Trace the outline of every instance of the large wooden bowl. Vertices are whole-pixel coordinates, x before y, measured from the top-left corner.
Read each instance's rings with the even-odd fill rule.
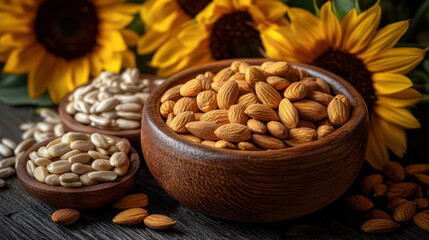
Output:
[[[216,72],[230,65],[233,60],[225,60],[187,70],[171,77],[152,92],[143,111],[141,138],[142,149],[147,166],[157,181],[170,195],[183,204],[206,214],[221,218],[245,222],[270,222],[291,219],[311,213],[328,205],[344,193],[350,186],[358,175],[364,161],[368,134],[368,115],[366,106],[360,94],[348,83],[336,75],[312,66],[301,64],[294,65],[306,70],[313,76],[322,78],[329,83],[334,92],[346,95],[350,100],[353,106],[350,120],[331,135],[316,141],[303,145],[279,150],[259,151],[244,151],[214,148],[193,142],[178,135],[167,127],[159,113],[160,99],[165,91],[175,85],[186,81],[206,71]],[[261,64],[265,59],[243,59],[250,64]]]
[[[99,133],[104,135],[108,135],[115,136],[121,138],[127,138],[131,143],[134,147],[139,148],[140,144],[140,129],[120,130],[112,130],[96,128],[78,122],[70,115],[66,111],[66,107],[69,102],[69,96],[75,92],[73,91],[64,97],[60,103],[58,108],[59,114],[65,129],[67,132],[71,131],[78,132],[82,132],[91,134],[92,133]],[[143,74],[140,76],[147,79],[152,80],[159,79],[155,75]],[[82,85],[84,86],[88,85],[89,83]]]
[[[54,138],[39,143],[33,146],[23,154],[18,163],[17,170],[17,175],[21,184],[28,193],[39,200],[53,206],[67,208],[86,209],[95,208],[108,205],[119,199],[129,191],[135,182],[140,170],[140,160],[138,155],[134,148],[131,149],[129,154],[130,164],[129,168],[126,174],[111,182],[102,183],[95,185],[76,188],[57,186],[53,186],[39,182],[28,174],[26,168],[26,164],[29,159],[29,154],[42,146],[46,146]],[[118,140],[119,138],[110,136]]]

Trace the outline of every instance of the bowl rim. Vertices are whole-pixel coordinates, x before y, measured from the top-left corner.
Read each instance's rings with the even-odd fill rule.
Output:
[[[98,133],[106,135],[111,135],[123,138],[130,138],[131,135],[133,139],[134,138],[140,138],[140,128],[133,129],[117,130],[111,130],[91,127],[90,125],[85,125],[78,122],[71,115],[66,112],[66,107],[70,101],[69,102],[69,97],[78,89],[85,86],[89,85],[93,79],[84,84],[80,85],[72,91],[65,96],[59,103],[58,110],[60,117],[62,121],[65,126],[73,131],[77,131],[87,133]],[[145,74],[140,74],[140,77],[146,78],[152,80],[161,79],[155,75]]]
[[[306,153],[324,146],[333,144],[346,135],[350,135],[357,126],[363,121],[368,121],[368,111],[365,103],[362,97],[356,89],[349,83],[337,75],[321,68],[303,63],[287,62],[292,65],[303,69],[311,74],[324,75],[323,79],[328,78],[334,80],[333,83],[328,83],[331,88],[335,88],[338,91],[345,91],[347,96],[352,104],[353,108],[348,121],[333,133],[323,138],[296,146],[281,149],[257,151],[218,148],[194,142],[184,137],[182,137],[168,127],[159,112],[160,99],[165,91],[181,82],[188,80],[215,67],[225,67],[229,65],[234,61],[243,61],[251,64],[260,64],[266,61],[283,61],[279,60],[260,58],[246,58],[242,59],[228,59],[194,67],[178,73],[170,77],[160,85],[153,90],[146,102],[143,112],[144,115],[150,115],[148,118],[148,123],[157,128],[157,133],[164,134],[160,138],[166,137],[169,141],[176,142],[218,154],[225,154],[253,160],[248,156],[251,154],[255,161],[260,161],[256,158],[269,157],[272,159],[285,159],[285,156]],[[155,114],[146,114],[146,112],[155,112]],[[143,116],[142,123],[143,123],[145,116]],[[235,160],[231,157],[231,161]],[[158,126],[165,126],[161,128]]]
[[[115,186],[123,184],[132,179],[135,175],[139,173],[140,163],[140,158],[136,150],[131,146],[129,154],[128,152],[130,163],[129,169],[126,174],[122,176],[118,176],[118,178],[111,182],[105,182],[89,186],[84,186],[76,188],[69,187],[65,187],[60,185],[54,186],[44,183],[38,181],[29,175],[26,169],[27,161],[30,161],[29,154],[33,151],[37,151],[41,146],[45,146],[51,141],[62,137],[54,137],[38,143],[29,148],[20,158],[16,169],[18,178],[21,184],[22,185],[26,185],[33,190],[36,190],[40,192],[45,192],[66,194],[81,193],[97,192],[101,191],[105,191]],[[108,136],[117,139],[125,139],[118,137],[112,136]],[[126,140],[130,143],[127,138]]]

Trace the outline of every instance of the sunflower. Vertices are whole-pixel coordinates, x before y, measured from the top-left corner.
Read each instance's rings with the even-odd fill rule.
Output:
[[[141,19],[145,25],[145,34],[138,40],[138,54],[146,54],[154,52],[157,49],[166,41],[177,33],[180,29],[182,24],[183,24],[194,18],[199,12],[211,2],[211,0],[201,0],[197,1],[181,0],[147,0],[143,5],[140,11],[140,15]]]
[[[0,61],[6,62],[3,71],[8,73],[19,74],[28,73],[28,90],[31,97],[36,98],[40,96],[48,89],[53,102],[58,103],[66,94],[77,86],[86,82],[90,74],[94,76],[98,75],[102,69],[118,73],[122,64],[129,66],[135,64],[134,54],[128,50],[126,42],[133,43],[136,36],[123,28],[133,20],[132,14],[138,12],[140,6],[135,4],[125,4],[120,1],[88,0],[38,0],[34,1],[18,0],[0,0],[0,14],[2,21],[0,21]]]
[[[257,27],[262,26],[266,29],[276,28],[287,24],[284,15],[286,11],[286,5],[276,0],[240,1],[215,0],[205,7],[196,17],[196,21],[192,21],[182,26],[179,32],[172,38],[168,40],[156,51],[151,62],[151,65],[158,68],[158,75],[164,76],[168,76],[189,67],[221,59],[241,57],[251,57],[260,56],[260,48],[262,48],[262,44],[260,35],[264,33],[257,30]]]
[[[404,74],[409,72],[423,60],[426,51],[416,48],[393,48],[408,27],[409,21],[402,21],[391,24],[377,30],[382,12],[378,4],[358,15],[356,9],[352,9],[340,22],[332,11],[331,2],[326,2],[320,10],[320,19],[309,12],[298,8],[289,8],[287,13],[290,19],[290,26],[276,29],[271,29],[264,35],[262,40],[268,56],[272,58],[312,64],[328,70],[341,76],[353,85],[362,95],[367,105],[370,115],[370,130],[366,158],[372,167],[380,171],[389,160],[388,149],[401,158],[406,151],[407,143],[404,129],[420,128],[420,124],[406,108],[406,107],[416,103],[421,99],[422,95],[412,88],[412,82]]]

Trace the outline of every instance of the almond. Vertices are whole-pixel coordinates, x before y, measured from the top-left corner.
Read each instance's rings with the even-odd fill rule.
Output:
[[[213,82],[212,78],[206,76],[202,74],[200,74],[195,78],[199,80],[200,80],[201,84],[201,90],[203,91],[207,90],[211,90],[211,83]]]
[[[243,61],[239,67],[239,72],[242,73],[246,73],[247,69],[250,65],[248,63],[244,62]]]
[[[262,103],[272,108],[277,108],[279,104],[279,103],[282,99],[280,95],[276,89],[269,84],[265,82],[257,82],[255,85],[255,91],[258,98]]]
[[[306,98],[314,101],[326,106],[332,101],[334,97],[332,95],[317,91],[312,91],[307,94]]]
[[[227,110],[219,109],[215,109],[203,114],[200,119],[200,121],[208,121],[215,122],[220,125],[226,124],[229,123],[229,119],[228,115],[229,111]]]
[[[239,89],[239,96],[250,93],[253,93],[254,91],[247,83],[246,81],[242,80],[238,80],[235,82],[237,82]]]
[[[149,215],[148,211],[142,208],[132,208],[123,211],[118,214],[113,218],[113,222],[117,224],[124,225],[134,225],[142,223]]]
[[[293,140],[299,142],[308,142],[312,141],[317,140],[317,134],[316,130],[310,128],[302,127],[303,128],[298,128],[290,129],[289,132],[289,138],[287,139]]]
[[[239,72],[240,67],[243,62],[241,61],[234,61],[232,62],[230,67],[232,71],[237,72]]]
[[[237,104],[241,105],[245,108],[246,108],[251,105],[260,103],[260,102],[257,96],[253,93],[249,93],[241,96],[237,99]]]
[[[278,110],[280,119],[283,124],[289,129],[295,128],[298,124],[299,120],[299,114],[297,110],[293,105],[288,99],[285,98],[280,102]]]
[[[323,119],[317,122],[318,127],[319,126],[324,125],[334,126],[334,124],[330,122],[328,118],[324,118],[326,119]]]
[[[248,84],[253,88],[254,88],[256,83],[259,82],[265,82],[266,78],[267,77],[265,73],[257,67],[255,66],[248,66],[245,73],[245,79]]]
[[[387,185],[380,183],[381,184],[376,184],[373,188],[372,190],[373,194],[374,197],[379,198],[385,196],[386,193],[389,187]]]
[[[279,91],[281,91],[287,88],[291,83],[287,80],[281,77],[275,76],[271,76],[266,79],[266,80],[268,84],[269,84]]]
[[[144,220],[144,224],[148,227],[152,229],[159,230],[164,230],[169,228],[175,224],[177,222],[172,219],[166,216],[158,214],[154,214],[147,216]]]
[[[228,80],[231,76],[235,74],[236,73],[229,68],[225,68],[220,71],[213,77],[213,81],[216,82],[223,82],[228,81]]]
[[[284,97],[291,101],[291,102],[296,101],[302,99],[307,96],[308,91],[306,86],[304,83],[300,82],[294,82],[287,87],[284,92]]]
[[[311,128],[316,130],[316,126],[314,122],[301,119],[300,119],[298,123],[297,127],[304,127]]]
[[[282,76],[284,76],[289,72],[290,66],[287,62],[280,61],[282,62],[273,62],[269,64],[263,65],[261,65],[261,68],[266,72],[271,75]]]
[[[247,123],[248,117],[245,113],[245,109],[242,105],[236,104],[230,107],[228,115],[230,123],[239,123],[244,125]]]
[[[149,200],[146,194],[140,193],[138,194],[132,194],[124,197],[117,201],[113,206],[114,207],[118,209],[123,209],[136,208],[145,207],[148,205],[149,201]]]
[[[160,109],[160,114],[165,118],[167,118],[170,113],[172,113],[174,108],[175,102],[171,100],[168,100],[161,104]]]
[[[203,140],[191,134],[182,134],[181,136],[188,139],[189,140],[190,140],[197,143],[201,143],[202,141]]]
[[[194,112],[198,112],[198,106],[194,98],[188,97],[182,97],[176,102],[173,109],[173,113],[176,115],[177,115],[182,112],[190,111]]]
[[[329,104],[327,108],[327,112],[329,120],[336,126],[339,126],[344,124],[349,118],[349,111],[345,105],[341,101],[334,99],[329,103]]]
[[[180,84],[178,85],[173,87],[166,91],[163,95],[160,100],[162,104],[163,103],[169,100],[176,101],[183,97],[181,96],[180,92],[180,88],[184,85],[182,84]]]
[[[202,118],[200,117],[205,113],[199,112],[195,113],[194,112],[195,120],[198,121]]]
[[[316,79],[312,77],[306,77],[302,79],[301,78],[300,82],[306,85],[307,89],[307,92],[310,93],[316,89],[317,85]]]
[[[382,234],[392,232],[400,228],[401,225],[391,220],[385,219],[373,219],[367,221],[361,226],[361,230],[368,233],[378,234]]]
[[[170,113],[167,118],[166,121],[166,125],[169,126],[170,126],[171,122],[175,117],[176,115],[174,113]]]
[[[266,105],[260,104],[252,104],[245,109],[245,113],[251,117],[258,120],[265,121],[277,121],[279,120],[279,116],[277,114],[273,109]]]
[[[383,183],[384,179],[382,175],[380,174],[373,174],[368,176],[367,176],[362,180],[360,188],[363,193],[368,195],[372,190],[372,189],[375,185]]]
[[[217,102],[220,109],[229,109],[229,107],[235,103],[237,99],[239,94],[239,90],[238,85],[235,81],[228,81],[221,87],[218,93],[217,98]]]
[[[230,81],[244,81],[245,83],[245,74],[243,73],[236,73],[230,77],[229,80]],[[248,85],[247,82],[246,84]]]
[[[408,175],[411,175],[415,173],[428,173],[429,171],[429,164],[412,164],[405,167],[405,170]]]
[[[420,198],[422,197],[418,198],[417,198],[412,201],[416,203],[417,210],[418,209],[420,210],[428,208],[429,204],[429,200],[425,198]]]
[[[401,223],[410,221],[414,216],[417,212],[416,205],[416,203],[409,201],[400,205],[395,209],[393,214],[393,218],[396,222],[400,222]]]
[[[425,231],[429,232],[429,214],[421,212],[421,213],[416,214],[413,218],[415,224],[420,228]]]
[[[246,124],[249,129],[254,133],[259,134],[265,134],[267,130],[267,128],[265,124],[261,121],[254,119],[249,119]]]
[[[267,129],[270,134],[275,137],[280,139],[284,139],[288,137],[288,132],[285,126],[281,123],[277,121],[271,121],[267,123]]]
[[[356,211],[362,212],[366,212],[372,209],[374,206],[373,202],[366,197],[362,195],[355,195],[348,197],[345,202],[348,207]]]
[[[224,140],[220,140],[215,143],[215,147],[219,148],[230,149],[237,149],[237,146],[236,146],[232,143],[228,141]]]
[[[188,131],[185,126],[186,124],[195,120],[194,113],[190,111],[185,111],[187,112],[182,112],[178,114],[174,118],[171,122],[169,126],[172,130],[178,133],[187,133]]]
[[[396,208],[404,203],[408,202],[408,200],[403,198],[396,198],[394,199],[388,203],[388,208],[391,210],[397,209]]]
[[[336,131],[335,130],[334,127],[327,125],[322,125],[317,128],[317,131],[318,139],[320,139],[327,136],[331,134]]]
[[[244,150],[257,151],[262,150],[251,143],[249,142],[240,142],[238,143],[238,147],[240,150]]]
[[[274,137],[273,137],[266,135],[252,134],[252,139],[255,144],[265,149],[279,149],[286,148],[286,144],[281,140]]]
[[[285,76],[283,76],[284,78],[291,82],[295,82],[299,80],[300,72],[300,71],[296,66],[295,68],[294,66],[290,68],[288,72]]]
[[[216,142],[209,140],[205,140],[200,143],[207,146],[216,147]]]
[[[316,121],[321,120],[327,117],[327,108],[324,106],[316,102],[309,100],[302,100],[300,101],[291,103],[293,104],[293,105],[297,110],[299,114],[299,117],[305,120]]]
[[[249,139],[251,133],[248,127],[242,124],[236,123],[230,123],[221,126],[214,131],[215,135],[221,139],[224,140],[232,142],[240,142],[245,141]]]
[[[203,112],[208,112],[217,108],[217,93],[211,90],[207,90],[199,93],[196,98],[196,102],[199,109]]]
[[[413,176],[419,184],[425,187],[429,187],[429,176],[425,174],[415,173],[417,174],[413,174]]]
[[[310,75],[307,71],[302,69],[298,69],[299,75],[298,73],[299,79],[301,79],[305,77],[309,77]]]
[[[210,71],[207,71],[204,73],[204,77],[205,76],[212,79],[214,78],[215,74]]]
[[[347,110],[350,110],[351,106],[351,104],[347,97],[341,94],[337,94],[334,98],[335,100],[339,100],[340,101],[346,106]]]
[[[412,183],[415,187],[416,191],[415,196],[416,197],[420,198],[423,197],[423,191],[420,185],[416,184],[417,183]]]
[[[225,81],[223,82],[213,82],[211,83],[211,87],[214,91],[219,92],[220,88],[227,82]]]
[[[394,161],[391,161],[387,163],[383,169],[383,173],[384,175],[392,180],[397,181],[403,181],[405,178],[405,169],[399,163]]]
[[[52,221],[57,224],[62,225],[68,225],[72,224],[78,220],[80,216],[80,212],[79,211],[74,209],[70,209],[66,208],[67,209],[61,209],[54,212],[51,217]]]
[[[219,138],[215,135],[215,131],[220,125],[215,122],[205,121],[194,121],[186,124],[186,127],[190,133],[191,133],[197,137],[200,138],[207,140],[219,140]]]
[[[377,209],[373,209],[369,211],[369,212],[365,214],[365,218],[369,220],[372,219],[383,219],[392,220],[391,216],[387,213],[384,211]]]
[[[388,200],[392,200],[396,198],[408,198],[413,196],[416,192],[416,186],[412,183],[404,182],[400,182],[402,183],[398,183],[392,184],[386,194],[386,196]]]
[[[316,78],[316,80],[317,86],[315,90],[318,91],[328,94],[332,93],[331,92],[330,86],[322,79],[320,78]]]
[[[198,95],[202,89],[202,85],[200,80],[198,79],[192,79],[188,81],[180,88],[180,94],[185,97],[190,97]]]

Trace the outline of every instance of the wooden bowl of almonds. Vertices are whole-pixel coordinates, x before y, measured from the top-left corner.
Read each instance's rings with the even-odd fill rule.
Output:
[[[129,139],[133,146],[140,146],[140,133],[141,111],[151,89],[161,82],[155,75],[140,74],[137,69],[127,69],[123,74],[116,74],[109,72],[103,72],[89,83],[80,86],[66,96],[60,103],[58,110],[66,131],[76,131],[90,133],[98,133],[120,137]]]
[[[127,139],[104,135],[98,133],[90,134],[75,132],[69,132],[58,138],[54,138],[38,143],[25,152],[20,159],[17,166],[17,173],[20,183],[29,194],[43,202],[57,207],[84,209],[95,208],[107,205],[117,200],[126,194],[132,187],[138,175],[140,168],[140,160],[138,154]]]
[[[314,66],[263,59],[241,59],[220,61],[186,70],[171,77],[151,93],[143,111],[141,135],[141,146],[147,166],[158,183],[174,198],[185,205],[211,216],[244,222],[270,222],[296,218],[316,211],[328,205],[344,193],[354,181],[363,165],[368,135],[368,113],[363,98],[351,85],[338,76]]]

